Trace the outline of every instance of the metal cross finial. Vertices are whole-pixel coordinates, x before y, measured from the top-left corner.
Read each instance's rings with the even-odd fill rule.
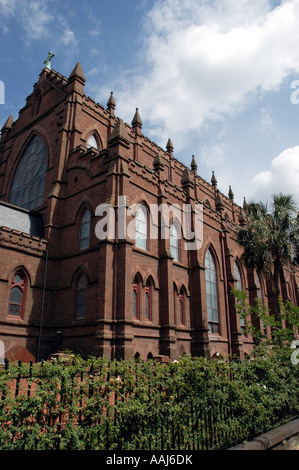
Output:
[[[48,69],[51,70],[51,60],[55,55],[56,54],[50,51],[48,54],[48,55],[47,59],[43,62]]]

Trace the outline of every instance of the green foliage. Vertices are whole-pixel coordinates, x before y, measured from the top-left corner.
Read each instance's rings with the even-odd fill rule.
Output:
[[[185,356],[168,365],[155,362],[117,361],[109,362],[102,358],[90,358],[85,361],[75,356],[63,359],[36,364],[31,368],[27,365],[12,364],[7,371],[0,370],[0,450],[69,450],[107,450],[120,449],[133,450],[140,449],[157,450],[170,449],[177,450],[222,448],[237,440],[244,440],[268,429],[282,418],[298,413],[298,368],[291,364],[290,359],[272,350],[266,357],[258,354],[249,362],[226,362],[221,358],[214,360]]]
[[[272,204],[270,208],[261,202],[260,203],[252,202],[248,204],[246,209],[247,215],[247,225],[237,230],[237,237],[238,241],[244,248],[243,259],[246,265],[256,269],[272,281],[274,293],[276,300],[276,316],[280,316],[280,310],[279,297],[281,294],[280,286],[281,282],[284,278],[284,267],[287,265],[298,265],[299,261],[299,217],[293,196],[287,195],[279,194],[272,196]]]
[[[270,277],[273,273],[273,266],[280,270],[285,263],[296,262],[298,258],[299,250],[299,219],[297,215],[297,210],[293,196],[289,195],[278,194],[272,197],[272,204],[270,208],[261,202],[252,202],[247,205],[248,226],[243,228],[238,231],[238,240],[245,250],[244,257],[247,264],[256,268]]]
[[[246,332],[251,334],[256,345],[261,345],[279,348],[281,351],[285,348],[289,348],[291,343],[294,339],[294,331],[299,329],[299,307],[286,300],[285,302],[280,296],[278,299],[279,304],[280,316],[271,314],[270,310],[258,299],[255,299],[255,304],[251,305],[248,299],[248,295],[246,291],[240,291],[233,288],[232,292],[235,297],[236,301],[235,307],[237,312],[241,318],[245,319],[246,328]],[[271,328],[271,337],[268,338],[261,330],[261,329],[254,326],[254,320],[259,319],[265,327],[268,326]]]

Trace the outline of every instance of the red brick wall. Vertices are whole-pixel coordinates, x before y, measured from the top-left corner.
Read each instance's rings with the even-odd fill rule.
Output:
[[[138,352],[143,357],[165,355],[172,359],[184,353],[214,355],[217,351],[225,355],[233,351],[242,357],[252,350],[252,339],[241,335],[240,322],[234,311],[234,300],[227,289],[234,281],[233,262],[243,254],[234,234],[241,209],[228,197],[217,192],[217,188],[190,171],[186,176],[185,166],[173,157],[172,150],[164,150],[142,135],[140,128],[133,128],[114,117],[114,109],[106,109],[84,94],[84,81],[77,67],[69,79],[53,71],[44,70],[11,129],[3,132],[0,148],[0,197],[5,201],[9,201],[9,190],[15,169],[23,150],[33,134],[38,132],[48,149],[48,164],[43,205],[37,210],[43,214],[48,255],[42,346],[44,356],[58,348],[57,331],[63,331],[63,348],[77,346],[82,352],[106,355],[110,357],[131,357]],[[198,251],[187,252],[181,239],[180,262],[173,261],[169,255],[169,240],[150,240],[148,251],[137,249],[131,240],[97,240],[95,228],[99,218],[95,216],[97,206],[105,202],[115,205],[121,195],[127,196],[127,205],[143,202],[147,204],[189,204],[204,203],[203,245]],[[12,343],[24,342],[33,351],[38,341],[45,262],[45,246],[36,251],[25,248],[24,243],[0,245],[0,316],[2,336]],[[26,314],[23,322],[16,325],[6,317],[10,273],[17,266],[24,266],[31,282],[26,301]],[[207,248],[212,248],[217,269],[220,335],[208,334],[204,260]],[[88,275],[88,295],[86,320],[74,320],[76,292],[76,274],[82,270]],[[88,249],[82,251],[78,249],[80,222],[84,208],[89,208],[92,214],[90,244]],[[140,274],[142,279],[140,320],[132,320],[132,283],[136,273]],[[179,292],[183,285],[186,291],[184,324],[180,324],[174,313],[174,282]],[[153,280],[151,322],[144,319],[144,287],[149,275]],[[100,150],[86,149],[88,136],[96,131]],[[251,277],[243,270],[244,287],[255,296]],[[40,111],[35,113],[37,96],[41,93]],[[297,287],[291,284],[298,303],[298,272]],[[169,167],[173,176],[169,181]]]

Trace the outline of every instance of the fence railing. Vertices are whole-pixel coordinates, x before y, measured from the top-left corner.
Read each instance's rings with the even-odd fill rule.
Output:
[[[4,369],[0,374],[0,449],[96,449],[109,450],[113,449],[150,450],[205,450],[226,448],[230,444],[244,440],[266,430],[276,423],[297,413],[296,408],[288,397],[283,402],[275,403],[273,395],[268,397],[271,413],[267,414],[264,403],[248,403],[249,376],[243,374],[242,384],[238,373],[238,389],[236,385],[236,369],[214,370],[218,380],[199,380],[200,371],[191,369],[184,375],[173,367],[152,362],[110,363],[103,361],[99,364],[86,367],[62,364],[16,364],[13,369],[7,360]],[[203,369],[203,374],[210,375]],[[258,409],[261,415],[257,417]]]

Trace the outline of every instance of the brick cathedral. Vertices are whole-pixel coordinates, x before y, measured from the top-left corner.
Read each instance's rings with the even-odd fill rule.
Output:
[[[189,169],[175,158],[173,144],[169,138],[164,150],[142,134],[142,119],[137,109],[133,111],[130,126],[115,115],[116,104],[112,92],[105,108],[84,93],[85,77],[79,62],[67,78],[47,66],[42,71],[16,121],[10,116],[1,130],[0,153],[0,340],[4,343],[5,356],[25,361],[45,359],[55,352],[69,349],[84,356],[94,355],[120,359],[137,357],[173,360],[183,354],[212,356],[235,354],[242,358],[250,355],[253,345],[252,337],[244,332],[244,323],[235,310],[235,299],[231,293],[231,286],[248,290],[250,302],[257,298],[270,307],[273,300],[269,283],[255,271],[245,268],[241,261],[242,249],[236,240],[236,228],[245,223],[244,209],[236,204],[230,187],[227,196],[218,191],[215,174],[208,183],[197,174],[197,165],[193,156]],[[150,238],[151,205],[170,205],[195,207],[200,201],[203,208],[203,237],[200,249],[188,250],[184,248],[184,230],[173,215],[169,221],[169,237]],[[135,223],[136,237],[97,237],[95,228],[100,219],[95,212],[101,203],[116,207],[120,198],[128,209],[133,204],[138,207],[134,215],[126,212],[127,221]],[[284,296],[298,305],[299,274],[286,271],[286,281],[282,288]],[[156,227],[160,234],[162,224],[160,219]]]

